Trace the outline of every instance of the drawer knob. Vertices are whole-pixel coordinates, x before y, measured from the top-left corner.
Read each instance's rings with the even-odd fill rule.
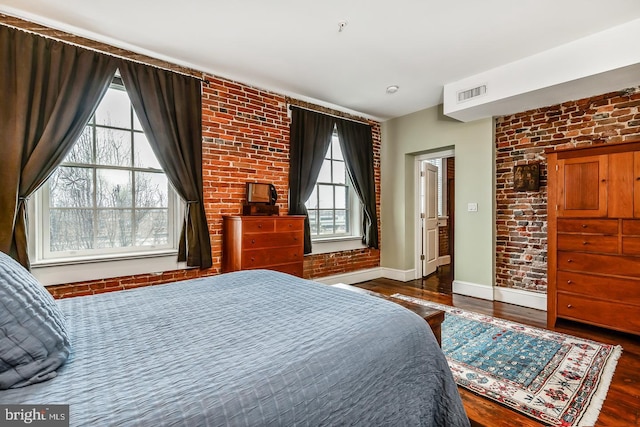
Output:
[[[567,284],[572,284],[573,282],[571,280],[567,280]]]
[[[588,245],[588,242],[587,241],[583,241],[582,245],[583,244],[584,245]]]
[[[574,307],[570,304],[567,304],[567,308],[571,309],[572,308]]]
[[[262,223],[258,224],[258,228],[262,229],[260,228],[262,228],[262,224],[260,224]]]
[[[582,224],[582,228],[586,228],[589,226],[586,224]]]
[[[290,229],[292,226],[292,224],[290,223],[288,225]]]
[[[253,258],[252,256],[251,261],[254,262],[255,260],[254,256]]]
[[[255,239],[252,239],[251,242],[253,245],[255,243]]]
[[[569,260],[566,262],[571,263],[574,261],[572,259],[567,259]]]

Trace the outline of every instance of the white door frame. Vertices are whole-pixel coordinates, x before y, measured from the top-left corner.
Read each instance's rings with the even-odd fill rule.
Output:
[[[437,158],[447,158],[456,156],[453,148],[432,152],[415,156],[414,161],[414,184],[415,188],[414,195],[414,226],[416,231],[414,234],[415,238],[414,245],[414,252],[415,256],[414,263],[414,279],[422,279],[422,261],[420,257],[422,246],[421,218],[420,187],[420,182],[421,178],[420,174],[421,168],[420,166],[422,161]]]

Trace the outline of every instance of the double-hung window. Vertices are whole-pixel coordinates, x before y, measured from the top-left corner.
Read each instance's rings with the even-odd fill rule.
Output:
[[[328,148],[313,192],[305,204],[309,217],[312,240],[317,242],[325,240],[347,239],[353,237],[359,237],[360,231],[359,219],[360,215],[360,203],[353,189],[347,172],[344,158],[341,150],[337,132],[334,130],[331,143]]]
[[[35,261],[46,261],[101,258],[171,250],[176,247],[176,209],[178,201],[143,132],[121,80],[116,76],[92,117],[72,149],[36,195],[35,244]]]

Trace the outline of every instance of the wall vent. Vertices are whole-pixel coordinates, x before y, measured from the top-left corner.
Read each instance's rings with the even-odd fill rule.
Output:
[[[481,85],[477,87],[466,90],[458,91],[457,94],[457,102],[460,103],[485,95],[487,92],[487,84]]]

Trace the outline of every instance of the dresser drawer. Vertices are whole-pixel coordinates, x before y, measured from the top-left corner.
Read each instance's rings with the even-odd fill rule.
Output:
[[[557,244],[558,250],[569,251],[575,251],[601,253],[605,253],[618,254],[618,236],[608,236],[589,234],[557,234]]]
[[[242,225],[242,233],[267,232],[271,232],[275,231],[276,220],[267,216],[256,219],[252,218],[243,220]]]
[[[635,235],[640,236],[640,220],[623,220],[622,230],[622,234],[627,235]]]
[[[561,219],[563,218],[557,220],[557,229],[558,233],[562,232],[571,233],[584,233],[601,234],[614,235],[618,233],[618,220],[614,219],[608,220],[572,219]]]
[[[640,255],[640,236],[622,236],[622,253],[626,255]]]
[[[562,292],[578,294],[583,296],[587,296],[638,305],[640,306],[640,280],[618,278],[607,276],[602,276],[579,273],[575,272],[558,271],[556,282],[558,291]]]
[[[247,249],[268,248],[284,246],[294,246],[298,245],[302,242],[303,236],[301,231],[287,231],[289,232],[257,233],[247,233],[242,236],[242,244],[243,249]]]
[[[559,251],[557,257],[557,262],[558,270],[568,270],[577,272],[607,274],[619,276],[635,277],[640,278],[640,257],[608,255],[600,255],[585,253]]]
[[[276,222],[276,232],[291,231],[303,231],[304,227],[304,222],[293,218],[291,219],[282,219]]]
[[[557,297],[558,317],[586,322],[596,325],[633,333],[640,333],[640,317],[638,314],[640,307],[631,305],[600,300],[558,292]]]
[[[251,268],[249,269],[259,268],[276,264],[280,264],[293,262],[297,262],[303,258],[303,249],[300,247],[279,247],[267,250],[263,249],[251,250],[244,250],[242,253],[242,264],[244,268]]]

